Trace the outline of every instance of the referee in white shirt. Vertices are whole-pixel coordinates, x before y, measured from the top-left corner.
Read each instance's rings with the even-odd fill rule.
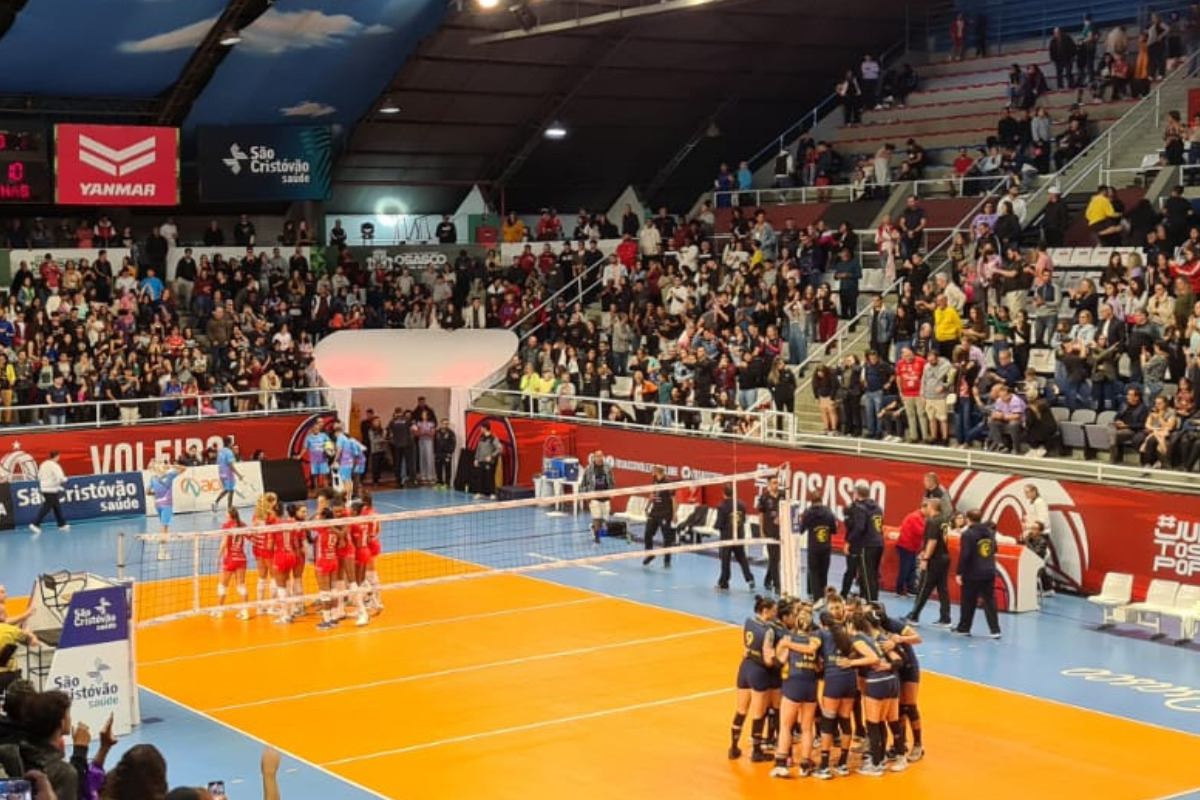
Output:
[[[52,511],[59,529],[63,531],[70,531],[70,526],[65,519],[60,504],[60,496],[67,478],[59,462],[60,451],[51,451],[47,460],[40,465],[38,471],[39,489],[43,499],[41,508],[35,521],[29,526],[36,535],[41,533],[40,525],[48,514]]]

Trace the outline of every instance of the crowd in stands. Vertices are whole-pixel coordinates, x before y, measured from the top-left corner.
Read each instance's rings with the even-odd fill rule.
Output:
[[[29,777],[37,800],[215,800],[208,788],[190,787],[170,788],[166,761],[155,745],[141,744],[131,747],[110,767],[106,762],[117,741],[111,730],[111,722],[95,735],[86,724],[71,721],[71,696],[60,690],[40,692],[27,680],[17,679],[6,686],[0,717],[0,780]],[[267,747],[261,759],[263,800],[279,800],[278,775],[281,758],[277,751]],[[99,744],[92,753],[92,743],[96,737]]]

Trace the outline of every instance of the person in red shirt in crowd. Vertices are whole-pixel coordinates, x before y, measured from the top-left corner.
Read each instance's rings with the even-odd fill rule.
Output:
[[[895,588],[895,593],[902,598],[917,592],[917,563],[919,554],[923,546],[926,518],[920,508],[905,516],[900,525],[899,536],[896,542],[896,549],[899,565]]]
[[[526,277],[536,268],[536,258],[532,250],[532,245],[526,244],[522,252],[517,258],[516,263],[520,270],[524,273]]]
[[[1173,264],[1171,270],[1173,277],[1182,278],[1188,282],[1194,295],[1200,296],[1200,256],[1190,247],[1184,246],[1182,255],[1186,258],[1183,263]]]
[[[631,271],[635,271],[638,260],[638,244],[630,234],[626,233],[617,247],[616,252],[618,259],[625,267]]]
[[[551,244],[545,243],[543,249],[537,259],[537,267],[543,279],[548,279],[551,274],[553,274],[557,266],[557,255],[551,249]]]
[[[539,241],[555,241],[563,239],[562,225],[555,211],[551,209],[543,211],[538,224],[538,233],[537,237]]]
[[[964,180],[976,162],[975,158],[970,155],[966,147],[960,147],[957,155],[953,162],[953,169],[955,177]],[[956,181],[951,181],[952,190],[960,188],[955,185]]]
[[[895,377],[905,412],[907,423],[906,439],[911,442],[917,441],[919,427],[917,421],[925,412],[925,404],[921,394],[921,382],[926,363],[925,359],[915,355],[911,348],[906,347],[901,350],[901,358],[895,369]]]
[[[56,291],[59,288],[62,271],[58,263],[48,254],[39,268],[40,275],[48,290]]]

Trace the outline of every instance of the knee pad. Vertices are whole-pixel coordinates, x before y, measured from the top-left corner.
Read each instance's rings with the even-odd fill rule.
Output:
[[[819,730],[822,735],[827,735],[832,737],[837,735],[838,723],[836,717],[829,717],[823,716],[819,721]]]
[[[912,722],[917,722],[920,718],[919,710],[917,704],[900,704],[900,712],[902,716],[907,718]]]

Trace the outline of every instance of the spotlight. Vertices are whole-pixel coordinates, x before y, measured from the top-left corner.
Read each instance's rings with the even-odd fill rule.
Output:
[[[523,0],[509,7],[509,9],[514,15],[519,25],[524,31],[529,32],[538,25],[538,20],[528,3]]]
[[[224,32],[219,40],[220,45],[228,47],[234,46],[242,41],[240,34],[237,30],[230,28]]]
[[[498,7],[500,3],[500,0],[475,0],[477,5],[482,10],[489,11]]]
[[[544,137],[551,140],[559,140],[564,139],[567,135],[567,130],[561,122],[555,121],[546,127],[544,133]]]
[[[387,96],[379,108],[379,113],[384,114],[400,114],[401,108],[392,96]]]

